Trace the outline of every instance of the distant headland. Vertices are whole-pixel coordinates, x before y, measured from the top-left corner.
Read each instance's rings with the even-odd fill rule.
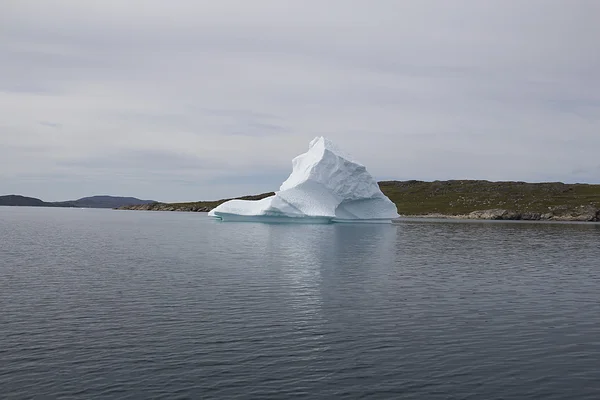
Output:
[[[453,180],[428,182],[411,180],[409,181],[383,181],[378,183],[383,193],[395,203],[400,214],[406,217],[454,218],[470,219],[583,221],[600,222],[600,185],[584,184],[508,182],[493,182],[482,180]],[[153,202],[145,204],[129,205],[118,207],[123,210],[178,211],[207,212],[229,199],[181,203],[167,203]],[[238,199],[257,200],[274,195],[270,192],[256,195],[239,197]]]
[[[37,198],[29,197],[18,195],[8,195],[4,196],[0,196],[0,206],[19,206],[42,207],[58,207],[81,208],[117,208],[128,205],[139,205],[157,203],[153,200],[143,200],[133,197],[122,197],[101,195],[81,198],[76,200],[72,200],[57,202],[47,202]]]

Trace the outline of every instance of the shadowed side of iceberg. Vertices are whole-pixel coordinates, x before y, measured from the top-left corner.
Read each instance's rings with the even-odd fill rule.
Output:
[[[346,200],[341,202],[335,209],[335,218],[339,220],[388,220],[398,218],[397,209],[395,204],[385,196],[381,197],[377,197],[355,200]]]

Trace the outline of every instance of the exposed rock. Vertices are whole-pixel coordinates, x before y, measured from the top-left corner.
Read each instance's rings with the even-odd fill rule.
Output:
[[[551,208],[552,213],[553,215],[552,219],[562,221],[578,221],[595,222],[600,221],[600,210],[595,207],[591,205],[582,205],[575,208],[569,208],[564,206],[560,206]]]
[[[542,215],[541,213],[533,212],[525,212],[521,214],[521,220],[528,220],[533,221],[540,220],[542,219]]]
[[[548,213],[526,212],[519,212],[501,209],[478,210],[470,213],[465,217],[468,219],[500,220],[528,220],[532,221],[539,220],[570,221],[600,222],[600,209],[590,205],[587,206],[580,206],[574,209],[564,206],[551,207]]]
[[[488,210],[482,210],[474,211],[468,214],[468,219],[475,219],[498,220],[520,220],[522,215],[520,213],[508,210],[502,209],[492,209]]]

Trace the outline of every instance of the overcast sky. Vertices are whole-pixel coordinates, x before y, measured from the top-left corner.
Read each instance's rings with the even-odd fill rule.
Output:
[[[276,190],[291,170],[291,158],[305,150],[313,137],[323,134],[363,163],[377,179],[472,179],[579,182],[600,183],[600,1],[592,0],[429,0],[210,0],[167,1],[149,0],[3,0],[0,9],[0,194],[17,193],[53,201],[98,194],[127,195],[164,201],[204,200]]]

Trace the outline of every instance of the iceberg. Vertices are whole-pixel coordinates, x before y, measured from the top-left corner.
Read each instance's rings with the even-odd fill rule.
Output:
[[[317,137],[310,142],[308,151],[294,158],[292,162],[293,169],[289,177],[284,181],[275,195],[257,201],[241,200],[230,200],[221,204],[209,212],[209,216],[225,221],[258,221],[316,223],[351,222],[389,223],[398,216],[396,205],[382,193],[375,179],[369,174],[364,166],[345,154],[331,141],[323,137]]]

